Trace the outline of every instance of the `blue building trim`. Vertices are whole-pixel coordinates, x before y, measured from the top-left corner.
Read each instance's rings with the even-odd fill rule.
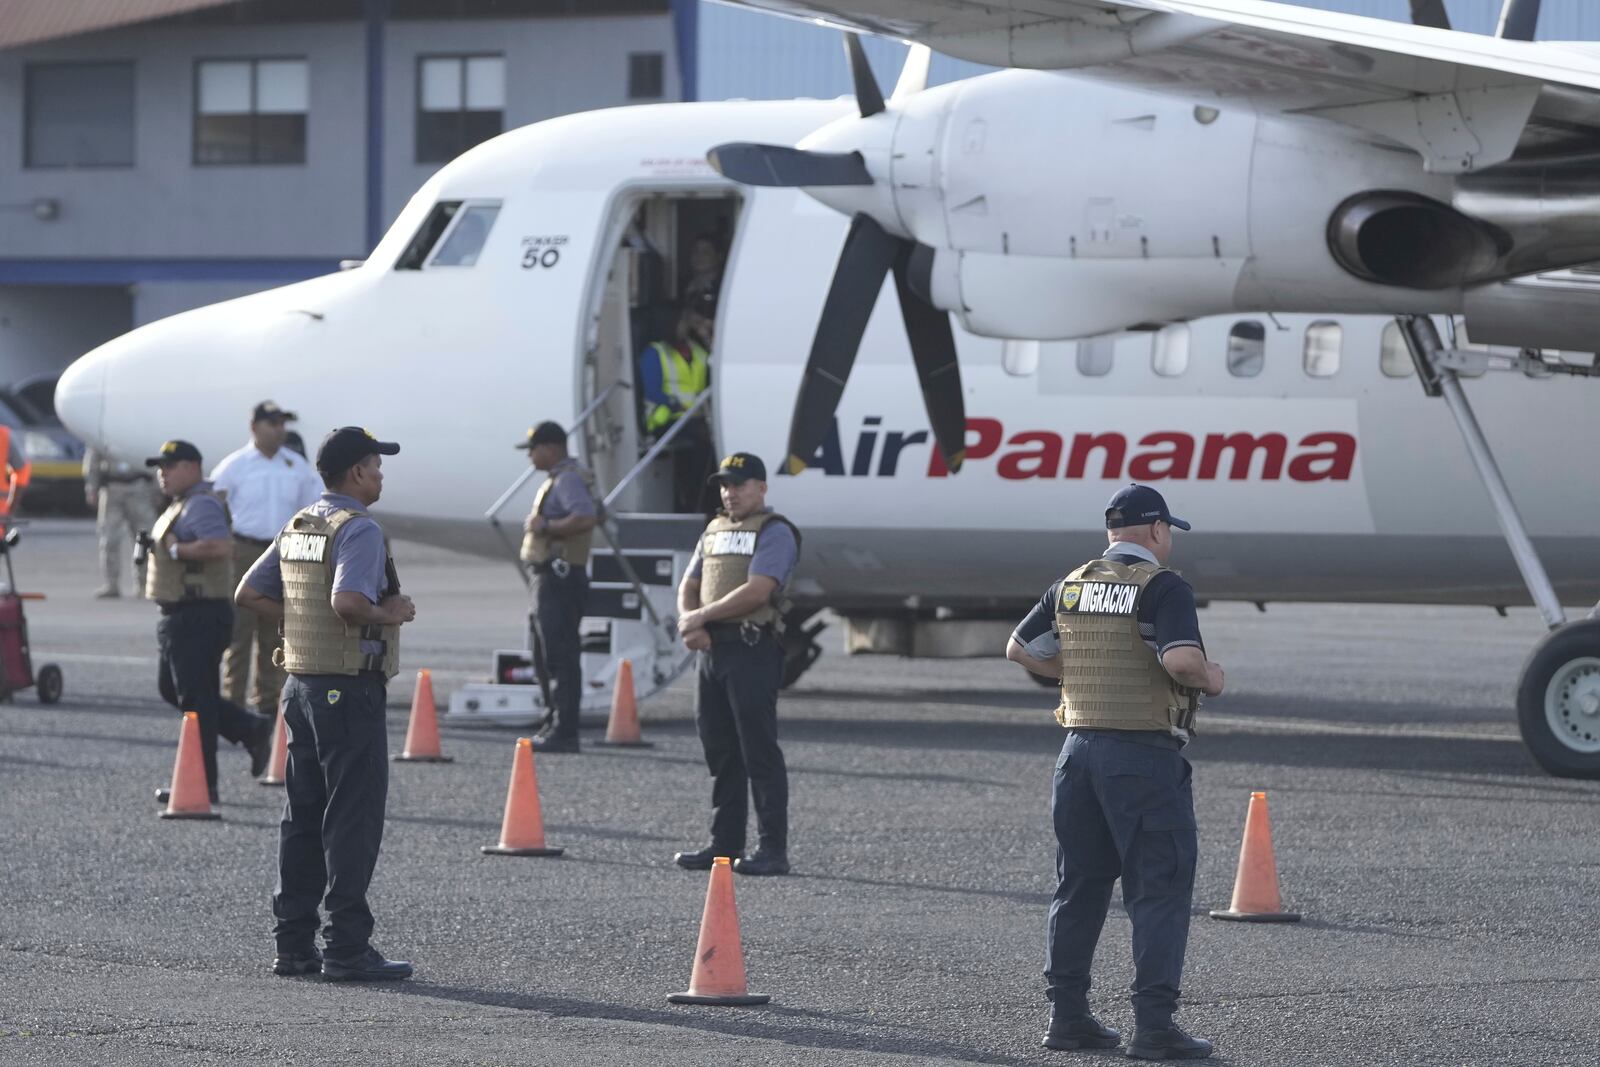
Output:
[[[385,30],[390,11],[390,0],[363,0],[366,58],[366,151],[365,170],[366,206],[366,246],[368,251],[376,247],[383,234],[384,209],[383,203],[385,51],[384,46]]]
[[[69,285],[102,286],[131,285],[146,282],[256,281],[278,283],[298,281],[339,271],[339,260],[318,258],[271,259],[174,258],[166,259],[0,259],[0,285]]]
[[[698,57],[700,0],[671,0],[671,6],[681,84],[681,101],[691,102],[699,99]]]

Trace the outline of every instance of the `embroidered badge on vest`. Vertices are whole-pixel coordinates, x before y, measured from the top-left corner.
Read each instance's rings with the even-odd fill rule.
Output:
[[[1070,611],[1076,607],[1081,597],[1082,586],[1075,584],[1065,586],[1062,590],[1060,602],[1062,610]]]
[[[342,691],[336,689],[328,690],[327,697],[327,702],[329,706],[333,706],[340,702],[342,695]]]
[[[1065,610],[1074,610],[1081,614],[1133,615],[1135,611],[1139,593],[1139,586],[1131,583],[1083,582],[1081,588],[1081,593],[1068,602],[1068,590],[1063,591],[1062,605]]]

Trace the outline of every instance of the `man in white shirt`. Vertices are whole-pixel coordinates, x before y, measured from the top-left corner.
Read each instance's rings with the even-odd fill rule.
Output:
[[[297,417],[269,400],[257,404],[251,418],[251,442],[222,459],[210,474],[216,490],[225,494],[232,518],[234,576],[242,576],[268,548],[291,517],[320,498],[323,486],[310,461],[285,446],[287,423]],[[243,705],[250,671],[251,645],[255,644],[255,680],[249,704],[268,716],[276,716],[286,674],[271,659],[281,640],[276,620],[242,608],[235,608],[231,643],[223,659],[223,690],[229,701]]]

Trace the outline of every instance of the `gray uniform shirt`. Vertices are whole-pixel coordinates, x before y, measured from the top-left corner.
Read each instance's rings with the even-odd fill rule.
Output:
[[[788,522],[768,522],[758,534],[754,553],[751,560],[749,574],[772,577],[782,588],[798,560],[798,547],[793,530]],[[688,577],[697,579],[701,577],[703,566],[700,541],[698,539],[688,567]],[[772,512],[772,507],[762,509],[763,514]]]
[[[212,540],[225,540],[231,537],[231,528],[224,505],[215,496],[203,495],[213,491],[210,482],[199,482],[184,493],[180,498],[184,501],[182,509],[172,528],[172,535],[178,543]]]
[[[575,515],[590,517],[597,515],[595,502],[584,479],[581,466],[575,458],[568,456],[552,467],[547,476],[552,485],[544,500],[542,514],[549,522]]]
[[[383,598],[387,584],[385,564],[387,556],[381,527],[371,516],[361,515],[348,521],[337,533],[333,542],[334,564],[333,593],[358,592],[375,604]],[[278,543],[275,538],[271,545],[245,575],[244,582],[261,595],[280,601],[284,598]],[[312,513],[325,518],[340,510],[364,511],[365,507],[353,497],[328,491],[311,507]],[[362,652],[378,655],[381,651],[381,643],[362,641]]]

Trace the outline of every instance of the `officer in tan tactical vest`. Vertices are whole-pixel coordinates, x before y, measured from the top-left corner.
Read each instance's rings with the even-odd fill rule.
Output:
[[[201,452],[187,440],[165,442],[158,454],[146,460],[146,466],[156,468],[159,485],[169,504],[148,533],[140,532],[140,553],[146,557],[145,597],[158,603],[159,690],[163,698],[179,710],[197,712],[203,758],[212,802],[218,801],[217,736],[245,746],[251,755],[251,776],[263,774],[270,756],[273,719],[253,713],[221,697],[218,667],[232,630],[232,584],[230,519],[225,505],[201,475]],[[157,791],[157,800],[167,800],[165,789]]]
[[[777,740],[776,703],[785,665],[781,631],[787,591],[800,548],[800,533],[792,523],[766,506],[766,470],[760,458],[741,451],[725,458],[710,480],[719,486],[722,508],[701,536],[678,592],[679,630],[685,647],[700,651],[696,696],[696,723],[713,783],[710,845],[696,851],[676,853],[675,863],[688,870],[710,869],[716,856],[735,857],[733,871],[751,876],[788,874],[788,783],[785,761]],[[743,857],[749,799],[754,796],[759,847]]]
[[[552,713],[547,726],[532,738],[533,749],[544,752],[579,752],[578,728],[582,687],[580,624],[586,609],[588,589],[587,571],[593,534],[599,518],[592,474],[567,453],[566,433],[556,422],[544,421],[529,430],[525,441],[515,447],[527,450],[533,467],[548,474],[538,489],[525,525],[520,557],[531,573],[535,654],[553,682]]]
[[[1061,680],[1061,703],[1055,715],[1068,734],[1054,771],[1052,811],[1058,844],[1058,887],[1049,910],[1045,977],[1053,1014],[1043,1044],[1051,1049],[1116,1048],[1121,1034],[1101,1024],[1089,1011],[1090,964],[1118,876],[1133,931],[1135,1034],[1126,1055],[1151,1060],[1209,1057],[1212,1044],[1185,1033],[1175,1022],[1188,929],[1197,852],[1190,765],[1180,752],[1193,728],[1198,694],[1219,695],[1225,686],[1222,668],[1205,657],[1192,589],[1176,572],[1165,569],[1173,548],[1173,530],[1189,530],[1191,525],[1171,515],[1161,494],[1148,486],[1132,485],[1115,494],[1106,511],[1109,549],[1053,585],[1011,637],[1006,657],[1037,674]]]
[[[316,455],[316,466],[327,490],[318,501],[296,513],[240,583],[235,597],[239,606],[282,620],[282,665],[288,672],[284,712],[289,731],[285,814],[280,824],[279,881],[273,897],[276,949],[273,972],[285,976],[318,973],[335,982],[410,978],[411,963],[388,960],[370,944],[374,921],[365,899],[381,846],[387,788],[386,688],[398,669],[399,627],[416,618],[412,599],[402,594],[387,538],[367,509],[380,498],[383,482],[382,457],[398,454],[399,444],[380,441],[363,429],[345,426],[326,435]],[[324,952],[317,952],[318,908],[325,901]]]

